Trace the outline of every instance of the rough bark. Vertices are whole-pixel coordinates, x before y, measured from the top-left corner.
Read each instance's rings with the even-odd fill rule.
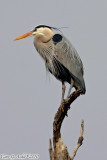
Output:
[[[81,128],[80,133],[77,144],[72,154],[72,156],[70,156],[68,152],[67,147],[68,146],[64,145],[62,140],[60,131],[61,129],[62,123],[65,117],[66,115],[67,117],[67,113],[70,108],[70,104],[78,97],[80,96],[81,92],[80,88],[79,90],[74,91],[67,99],[66,98],[59,108],[54,118],[53,127],[53,146],[52,148],[52,143],[50,138],[49,146],[49,150],[50,160],[73,160],[76,154],[78,149],[82,144],[83,140],[84,126],[84,122],[82,119],[81,124]]]

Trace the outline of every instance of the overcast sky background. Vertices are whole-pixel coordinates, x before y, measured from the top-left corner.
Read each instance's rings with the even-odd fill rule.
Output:
[[[36,25],[43,24],[56,27],[69,27],[62,30],[64,35],[72,42],[79,54],[83,62],[85,70],[85,79],[87,92],[85,96],[80,96],[72,105],[72,107],[68,114],[68,117],[64,120],[61,132],[63,141],[67,145],[70,155],[71,155],[75,146],[76,145],[80,130],[81,119],[84,119],[85,125],[84,141],[75,158],[81,160],[85,159],[90,160],[90,159],[105,160],[107,159],[107,84],[107,0],[69,0],[53,1],[47,0],[43,1],[31,0],[28,1],[24,0],[0,0],[0,154],[3,153],[8,154],[36,153],[40,154],[41,160],[49,160],[49,155],[48,151],[49,145],[49,138],[52,138],[52,127],[53,119],[61,100],[61,83],[52,76],[47,77],[44,63],[34,47],[32,37],[14,42],[13,39],[33,29]],[[67,84],[67,91],[69,86]]]

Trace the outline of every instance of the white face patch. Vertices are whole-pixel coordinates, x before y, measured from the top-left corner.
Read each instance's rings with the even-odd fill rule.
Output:
[[[34,36],[37,34],[42,34],[43,36],[43,33],[46,28],[44,27],[40,27],[42,28],[39,28],[31,34]]]
[[[40,27],[42,28],[36,28],[38,29],[31,34],[34,35],[34,36],[39,34],[40,35],[51,35],[52,34],[53,35],[54,34],[52,30],[50,28],[44,27]]]
[[[39,28],[37,29],[37,33],[43,33],[43,31],[47,28],[44,27]]]
[[[36,31],[31,34],[34,36],[36,35]]]

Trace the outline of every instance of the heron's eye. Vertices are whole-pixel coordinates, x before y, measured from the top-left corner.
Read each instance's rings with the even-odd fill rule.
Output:
[[[37,30],[36,26],[33,31],[37,31]]]

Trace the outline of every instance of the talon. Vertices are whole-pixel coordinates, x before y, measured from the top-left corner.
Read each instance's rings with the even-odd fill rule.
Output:
[[[62,102],[61,103],[58,109],[58,110],[62,110],[64,113],[63,105],[64,101]]]

